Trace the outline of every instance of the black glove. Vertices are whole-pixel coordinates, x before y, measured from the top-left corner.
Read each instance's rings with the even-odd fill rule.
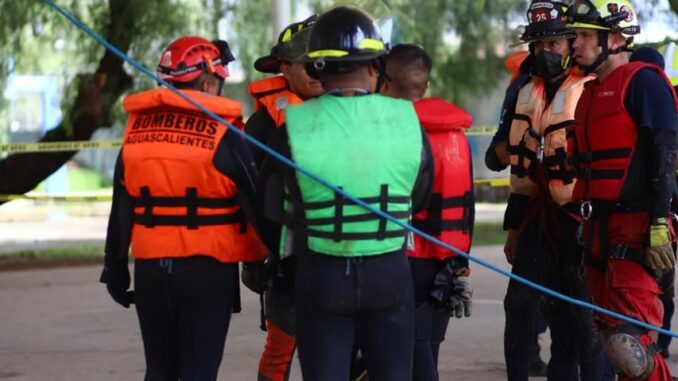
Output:
[[[267,266],[263,260],[258,261],[244,262],[243,261],[242,266],[241,280],[246,287],[257,294],[262,294],[268,287],[268,282],[270,279],[270,272]]]
[[[433,289],[431,290],[430,295],[438,309],[447,313],[451,316],[459,318],[463,316],[470,317],[472,312],[472,290],[468,276],[468,268],[456,258],[450,258],[443,268],[437,273],[434,279]]]
[[[134,303],[134,295],[133,291],[129,291],[130,283],[130,275],[126,260],[112,265],[106,264],[104,266],[100,281],[107,284],[106,285],[108,292],[114,301],[126,308],[129,308],[130,304]]]

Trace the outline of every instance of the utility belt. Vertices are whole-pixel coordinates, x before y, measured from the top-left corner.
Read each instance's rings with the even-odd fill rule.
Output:
[[[609,201],[592,200],[581,202],[579,212],[580,220],[577,235],[578,242],[583,248],[582,265],[592,266],[602,273],[606,272],[607,260],[629,260],[640,265],[651,274],[653,274],[644,252],[635,249],[624,243],[610,244],[607,229],[610,216],[621,213],[649,213],[650,207],[649,201],[641,200]],[[594,256],[591,247],[595,223],[598,224],[598,238],[600,242],[600,256]],[[584,226],[588,223],[589,231],[587,242],[584,238]]]

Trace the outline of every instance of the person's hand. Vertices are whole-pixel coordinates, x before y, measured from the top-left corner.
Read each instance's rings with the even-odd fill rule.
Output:
[[[115,302],[126,308],[129,308],[130,304],[134,303],[134,292],[129,290],[131,280],[129,270],[126,261],[122,263],[113,265],[105,265],[102,275],[102,280],[106,283],[106,287],[109,294]]]
[[[506,239],[504,247],[504,252],[507,262],[512,265],[515,259],[515,254],[518,242],[519,235],[519,231],[515,229],[508,230]]]
[[[435,276],[433,288],[430,295],[433,300],[436,307],[452,316],[459,318],[463,316],[470,317],[472,312],[472,290],[468,275],[468,268],[460,265],[455,260],[448,260],[446,264]]]
[[[675,259],[669,233],[668,226],[661,224],[657,224],[655,225],[650,225],[648,233],[649,239],[649,244],[645,251],[649,266],[654,270],[669,270],[673,268],[675,264]]]
[[[243,262],[241,276],[242,281],[245,286],[252,291],[258,294],[265,292],[268,287],[269,275],[265,262],[261,260],[259,261]]]

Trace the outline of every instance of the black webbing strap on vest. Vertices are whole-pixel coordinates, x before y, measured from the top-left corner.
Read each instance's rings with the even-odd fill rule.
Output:
[[[550,125],[546,127],[543,134],[546,138],[549,134],[561,129],[566,128],[575,124],[576,123],[574,119],[570,120],[568,120],[554,124]]]
[[[570,160],[575,169],[576,177],[583,180],[598,179],[616,179],[623,178],[625,173],[625,169],[603,169],[581,168],[579,164],[584,163],[590,164],[595,161],[603,160],[627,158],[631,154],[632,150],[629,148],[614,148],[612,149],[582,152],[576,154]]]
[[[217,209],[234,207],[238,205],[237,197],[221,198],[204,198],[198,197],[196,188],[186,188],[186,197],[171,197],[151,196],[149,187],[140,187],[140,198],[133,199],[134,207],[144,207],[143,214],[134,214],[134,222],[149,228],[157,226],[185,226],[192,231],[202,226],[209,226],[239,223],[241,233],[246,230],[246,221],[240,210],[234,213],[205,215],[198,215],[198,208]],[[166,215],[154,214],[153,210],[158,207],[173,207],[186,208],[186,215]]]
[[[598,201],[593,203],[593,211],[592,218],[589,224],[589,239],[593,238],[594,223],[598,223],[598,227],[600,244],[600,257],[594,257],[590,250],[584,250],[583,260],[583,264],[591,266],[595,268],[602,273],[606,273],[607,260],[621,260],[625,259],[637,263],[651,273],[645,254],[641,251],[636,250],[626,244],[620,243],[610,245],[609,238],[607,232],[608,220],[612,214],[619,213],[635,213],[649,211],[649,203],[644,201],[628,202],[606,202]]]
[[[412,222],[413,226],[432,235],[438,236],[444,231],[459,231],[466,232],[470,231],[470,227],[468,218],[473,201],[471,192],[467,192],[462,196],[443,198],[441,193],[432,193],[427,210],[428,214],[426,219],[414,219]],[[463,208],[462,218],[458,219],[443,219],[442,216],[443,209],[458,208]]]
[[[555,150],[554,155],[545,157],[544,160],[544,164],[547,169],[548,180],[562,180],[565,185],[570,184],[574,181],[575,172],[572,170],[568,170],[567,165],[568,160],[566,151],[564,147],[560,147]],[[556,169],[552,169],[551,167],[557,167]]]
[[[508,145],[507,149],[510,154],[517,156],[517,165],[511,165],[510,173],[519,177],[533,177],[536,167],[537,157],[537,153],[528,148],[525,141],[525,132],[540,143],[543,138],[534,130],[529,116],[522,114],[514,114],[513,119],[523,121],[527,123],[528,127],[523,135],[518,145]],[[524,162],[526,158],[530,159],[530,164],[526,167]]]
[[[567,153],[564,147],[559,147],[554,150],[554,155],[544,157],[543,163],[547,170],[548,180],[555,180],[557,179],[562,180],[564,184],[572,184],[574,177],[574,171],[569,171],[567,168],[568,159],[567,158]],[[575,120],[567,120],[565,121],[550,125],[544,130],[544,135],[545,137],[554,132],[571,126],[575,124]],[[557,167],[556,169],[552,169],[551,167]]]
[[[381,240],[404,236],[406,231],[402,229],[387,231],[387,220],[369,211],[365,213],[344,216],[344,205],[357,205],[335,191],[334,199],[330,201],[309,202],[303,203],[304,210],[309,210],[333,208],[335,213],[332,217],[310,218],[295,222],[306,225],[308,236],[333,240],[337,242],[344,240],[368,240],[372,239]],[[378,203],[380,211],[387,213],[396,218],[403,219],[410,216],[410,210],[389,212],[388,207],[389,203],[394,204],[410,204],[410,196],[388,196],[388,184],[381,184],[380,189],[380,195],[376,197],[359,198],[364,202],[369,204]],[[374,232],[343,232],[343,223],[372,221],[379,220],[378,230]],[[320,225],[333,225],[333,231],[324,231],[308,228]]]

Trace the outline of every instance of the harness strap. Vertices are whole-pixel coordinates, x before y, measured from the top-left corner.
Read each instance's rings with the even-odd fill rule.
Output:
[[[557,179],[562,180],[565,185],[570,184],[574,181],[575,171],[567,169],[567,154],[564,147],[560,147],[555,150],[555,155],[544,157],[544,163],[546,167],[552,167],[556,165],[557,169],[548,169],[547,173],[549,179]]]
[[[594,223],[598,222],[600,246],[600,257],[594,257],[589,244],[589,248],[584,250],[584,254],[582,260],[583,264],[592,266],[602,273],[606,272],[607,260],[629,260],[638,264],[651,273],[646,257],[642,251],[638,251],[625,244],[616,244],[610,245],[607,229],[608,220],[610,216],[616,213],[635,213],[649,211],[649,203],[646,201],[637,201],[635,202],[595,202],[593,205],[593,218],[589,223],[589,240],[593,237]]]
[[[187,215],[155,215],[149,216],[145,214],[135,214],[133,219],[135,223],[151,228],[157,226],[185,226],[189,229],[193,230],[201,226],[207,226],[222,225],[238,223],[242,223],[244,215],[239,211],[238,212],[227,214],[203,215],[199,215],[192,218]]]
[[[511,173],[519,177],[532,177],[535,170],[535,163],[539,158],[537,152],[530,150],[527,146],[525,139],[525,134],[527,134],[542,144],[543,138],[533,128],[531,120],[528,115],[520,114],[514,114],[513,119],[523,121],[527,123],[528,127],[525,131],[518,145],[509,145],[508,148],[509,153],[517,156],[518,165],[511,165]],[[530,163],[526,169],[525,158],[530,159]]]
[[[442,231],[446,231],[459,230],[465,232],[470,231],[470,225],[468,221],[468,217],[472,204],[472,195],[470,191],[461,196],[443,198],[441,193],[433,193],[430,198],[429,205],[427,209],[429,213],[426,219],[413,219],[412,224],[417,228],[433,235],[440,235]],[[443,209],[463,207],[463,214],[461,219],[443,219],[442,216]]]
[[[577,122],[573,119],[569,120],[550,125],[546,128],[545,127],[544,134],[542,135],[546,136],[558,130],[574,125]]]
[[[151,228],[158,225],[163,226],[185,226],[191,230],[197,229],[201,226],[229,224],[237,222],[241,223],[240,232],[246,232],[246,223],[244,217],[240,212],[210,215],[198,215],[198,208],[217,209],[233,207],[238,205],[237,197],[219,198],[204,198],[198,197],[196,188],[192,187],[186,188],[186,195],[183,197],[174,197],[152,196],[148,185],[140,188],[141,197],[132,199],[134,207],[144,207],[143,214],[134,213],[133,221],[146,227]],[[161,215],[152,213],[155,207],[175,207],[186,208],[186,215]]]
[[[288,227],[295,225],[304,225],[308,227],[323,225],[333,225],[333,231],[324,231],[308,228],[307,230],[308,236],[331,239],[336,242],[344,240],[360,240],[375,239],[379,241],[389,238],[404,236],[406,231],[402,229],[387,231],[387,220],[371,212],[352,215],[344,215],[344,205],[358,205],[354,202],[347,199],[336,191],[333,200],[303,203],[304,210],[309,210],[329,208],[333,208],[335,213],[330,217],[306,218],[293,219],[289,213],[284,213],[283,220]],[[388,184],[380,184],[380,196],[360,198],[364,203],[378,203],[380,211],[387,213],[396,218],[405,219],[411,215],[410,207],[403,211],[389,211],[389,204],[410,204],[410,196],[388,196],[389,189]],[[376,232],[362,232],[344,233],[342,224],[378,220],[379,224]]]

